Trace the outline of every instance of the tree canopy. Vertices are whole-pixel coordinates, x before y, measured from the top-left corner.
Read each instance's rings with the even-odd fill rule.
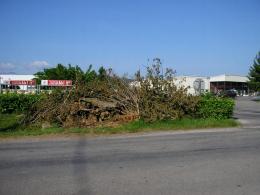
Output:
[[[89,65],[89,66],[85,73],[78,65],[74,66],[73,67],[70,63],[68,66],[61,65],[63,64],[59,64],[55,67],[51,68],[47,68],[42,71],[38,72],[34,74],[38,83],[40,83],[40,80],[72,80],[74,84],[76,81],[81,82],[89,82],[97,78],[100,79],[106,76],[106,70],[102,67],[98,70],[98,74],[95,70],[92,69],[92,65]]]
[[[253,65],[250,68],[248,76],[249,80],[248,84],[249,84],[250,89],[254,91],[260,91],[260,53],[259,51],[254,60],[254,61]]]

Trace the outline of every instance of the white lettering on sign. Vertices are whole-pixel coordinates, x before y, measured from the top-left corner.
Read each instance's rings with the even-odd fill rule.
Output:
[[[36,85],[36,84],[35,80],[10,80],[10,85]]]
[[[42,86],[72,86],[72,81],[70,80],[42,80],[41,83]]]

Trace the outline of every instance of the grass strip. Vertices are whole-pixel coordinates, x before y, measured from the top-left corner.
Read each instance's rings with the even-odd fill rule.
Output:
[[[35,136],[53,134],[68,134],[66,135],[73,134],[101,135],[118,134],[128,133],[147,132],[155,131],[176,130],[202,129],[205,128],[214,128],[235,127],[239,125],[234,119],[224,119],[220,120],[212,119],[187,119],[175,120],[159,121],[152,123],[147,123],[141,120],[128,123],[115,127],[106,127],[84,128],[68,128],[54,127],[42,129],[43,128],[31,128],[21,129],[17,128],[13,129],[11,128],[7,130],[4,128],[8,127],[15,127],[14,124],[17,124],[19,117],[14,115],[6,117],[9,118],[6,122],[2,117],[0,123],[0,137],[10,137],[31,136]]]

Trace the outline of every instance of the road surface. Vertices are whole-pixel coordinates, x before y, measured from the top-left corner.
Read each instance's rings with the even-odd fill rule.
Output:
[[[238,97],[236,103],[235,111],[234,113],[234,117],[239,119],[239,120],[243,125],[246,128],[255,128],[260,129],[260,102],[251,101],[252,97]]]
[[[245,194],[260,195],[260,131],[257,121],[258,113],[254,111],[259,107],[244,99],[239,99],[237,105],[235,116],[244,121],[253,120],[254,124],[247,123],[244,128],[201,131],[180,132],[176,133],[165,132],[141,135],[89,138],[80,137],[47,139],[27,139],[8,141],[1,141],[0,146],[0,194],[8,195],[17,194],[90,194],[106,195],[129,194],[139,194],[155,195],[162,194],[201,195],[205,194],[220,195],[230,194],[239,195]],[[246,108],[249,103],[251,108]],[[239,109],[242,111],[239,116]]]

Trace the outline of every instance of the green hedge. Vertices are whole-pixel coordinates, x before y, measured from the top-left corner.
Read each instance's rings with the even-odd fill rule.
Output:
[[[0,113],[5,113],[22,112],[27,111],[35,102],[39,101],[42,96],[41,95],[23,94],[7,93],[9,94],[0,94]]]
[[[198,118],[209,118],[222,119],[226,119],[232,117],[234,107],[235,103],[233,99],[229,98],[223,98],[206,95],[207,96],[202,96],[201,99],[198,104],[197,112],[196,114]]]

